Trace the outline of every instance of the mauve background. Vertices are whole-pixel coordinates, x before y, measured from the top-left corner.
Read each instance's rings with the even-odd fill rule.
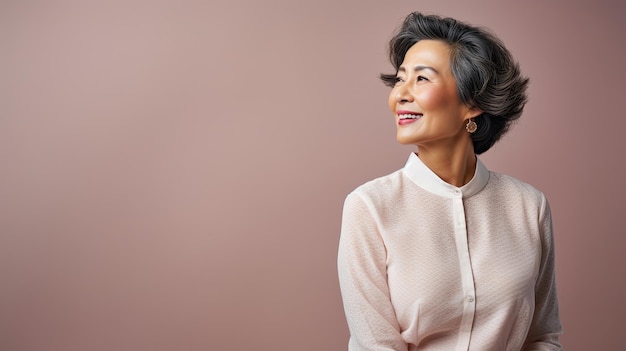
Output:
[[[513,174],[545,191],[551,202],[554,218],[561,314],[566,332],[562,339],[567,351],[620,350],[626,324],[624,139],[625,121],[626,6],[621,1],[329,1],[2,1],[0,12],[0,350],[345,350],[348,336],[336,276],[336,254],[343,197],[357,185],[402,167],[412,148],[395,144],[395,129],[386,105],[388,90],[377,79],[378,72],[390,70],[385,51],[387,41],[404,16],[414,9],[451,16],[493,29],[517,57],[525,73],[531,77],[530,101],[519,125],[481,159],[493,170]]]

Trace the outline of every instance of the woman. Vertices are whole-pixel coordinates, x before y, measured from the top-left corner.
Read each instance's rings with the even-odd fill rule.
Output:
[[[517,64],[500,41],[488,32],[452,19],[412,13],[405,20],[400,30],[390,41],[390,59],[397,73],[381,75],[381,79],[392,88],[389,98],[389,105],[397,127],[397,138],[400,143],[417,145],[417,152],[411,154],[404,168],[360,186],[347,196],[344,206],[338,262],[340,284],[350,335],[349,350],[498,350],[562,350],[559,340],[561,332],[554,276],[554,252],[550,209],[543,193],[512,177],[488,171],[476,156],[488,150],[521,114],[526,101],[527,78],[521,75]]]

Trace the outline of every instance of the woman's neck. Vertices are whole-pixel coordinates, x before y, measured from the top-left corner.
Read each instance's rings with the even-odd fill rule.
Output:
[[[427,166],[438,176],[444,181],[455,186],[460,187],[466,184],[473,178],[475,171],[477,162],[473,147],[470,141],[468,146],[459,148],[426,148],[420,145],[418,155],[423,163]]]

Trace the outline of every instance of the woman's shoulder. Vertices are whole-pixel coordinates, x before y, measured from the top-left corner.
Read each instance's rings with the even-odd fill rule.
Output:
[[[403,183],[403,179],[401,170],[397,170],[392,173],[370,180],[358,186],[348,194],[348,198],[356,196],[372,200],[380,200],[386,198],[393,198],[400,190]]]
[[[544,193],[533,185],[513,176],[507,174],[490,171],[490,175],[488,185],[497,192],[504,195],[520,197],[530,199],[534,199],[540,202],[546,201]]]

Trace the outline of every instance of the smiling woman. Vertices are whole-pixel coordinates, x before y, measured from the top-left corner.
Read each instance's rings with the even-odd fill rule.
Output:
[[[390,42],[390,57],[396,73],[380,76],[391,88],[389,104],[397,129],[397,141],[417,146],[417,152],[411,154],[404,168],[358,187],[345,200],[338,259],[339,276],[346,317],[350,331],[349,350],[464,350],[487,351],[516,350],[561,350],[559,338],[561,333],[554,274],[554,252],[550,208],[543,193],[518,179],[489,171],[475,155],[486,152],[507,130],[510,124],[521,115],[526,99],[527,78],[521,75],[517,64],[499,40],[487,32],[452,19],[413,13],[406,18],[400,31]]]

